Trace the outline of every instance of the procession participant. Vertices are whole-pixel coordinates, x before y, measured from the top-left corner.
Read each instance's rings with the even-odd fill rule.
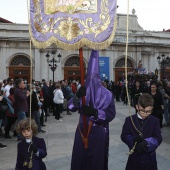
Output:
[[[98,59],[99,55],[98,51],[93,50],[91,54],[86,77],[85,87],[81,86],[74,97],[69,101],[69,108],[72,112],[79,111],[80,115],[79,122],[76,130],[74,144],[72,153],[71,170],[108,170],[108,162],[109,140],[109,124],[114,118],[116,113],[115,109],[114,98],[111,92],[101,85],[101,80],[99,74],[99,63]],[[86,116],[86,120],[87,124],[86,123],[88,134],[87,132],[87,137],[83,135],[83,114],[87,115]],[[80,98],[86,95],[86,104],[82,106]],[[87,148],[84,147],[88,144]]]
[[[30,170],[28,169],[35,170],[46,170],[46,168],[45,163],[41,160],[46,157],[47,153],[46,150],[46,146],[45,142],[43,138],[39,138],[35,136],[38,132],[38,128],[34,120],[29,120],[31,119],[29,118],[25,118],[18,123],[17,132],[21,135],[22,135],[24,139],[18,143],[17,154],[17,160],[15,170]],[[29,122],[31,121],[31,123]]]
[[[137,114],[132,115],[132,117],[127,117],[123,126],[122,131],[121,138],[124,143],[131,149],[132,149],[129,156],[126,166],[126,170],[157,170],[156,151],[156,150],[161,143],[162,142],[161,129],[160,131],[159,119],[151,115],[153,107],[154,101],[151,95],[149,94],[144,93],[144,94],[140,96],[138,100],[138,104],[136,105],[136,109],[138,110]],[[136,131],[135,126],[140,132],[140,133]]]

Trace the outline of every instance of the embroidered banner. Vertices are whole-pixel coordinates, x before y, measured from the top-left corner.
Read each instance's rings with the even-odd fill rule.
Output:
[[[116,16],[117,0],[30,0],[30,33],[31,39],[35,47],[40,48],[45,48],[49,46],[54,43],[59,47],[66,50],[73,50],[78,49],[83,46],[88,46],[89,48],[98,50],[107,48],[113,41],[116,29]]]

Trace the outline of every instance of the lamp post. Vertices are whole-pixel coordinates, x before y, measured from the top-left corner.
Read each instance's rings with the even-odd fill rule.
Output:
[[[158,69],[156,67],[155,71],[155,75],[158,76]]]
[[[166,64],[168,64],[170,60],[169,61],[169,56],[165,57],[165,56],[164,52],[162,55],[157,57],[157,60],[160,66],[162,74],[162,78],[165,79],[165,70]]]
[[[52,53],[52,59],[50,59],[50,57],[49,50],[46,55],[47,63],[48,63],[50,68],[53,73],[53,84],[54,82],[54,73],[57,67],[57,63],[61,62],[60,61],[61,56],[62,58],[61,54],[59,54],[56,56],[60,59],[56,60],[55,58],[56,52],[56,50],[52,50],[51,55]]]

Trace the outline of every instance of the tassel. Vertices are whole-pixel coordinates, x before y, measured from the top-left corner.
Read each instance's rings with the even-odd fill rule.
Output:
[[[24,161],[23,166],[28,166],[28,162],[26,161]]]
[[[129,152],[128,155],[134,154],[133,153],[134,151],[137,144],[137,143],[136,141],[133,147]]]
[[[30,160],[28,164],[28,168],[31,169],[33,165],[32,160],[33,151],[32,153],[31,151],[31,155]]]

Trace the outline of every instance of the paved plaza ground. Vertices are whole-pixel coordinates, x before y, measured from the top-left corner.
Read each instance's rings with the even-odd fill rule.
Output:
[[[63,118],[63,122],[57,123],[53,116],[48,117],[48,120],[45,127],[42,128],[47,131],[44,133],[38,134],[39,137],[43,137],[46,141],[48,156],[44,160],[48,170],[70,170],[70,166],[72,149],[74,138],[75,131],[79,117],[78,113],[74,113],[71,115],[66,115],[66,111],[62,113]],[[109,159],[109,170],[124,170],[128,156],[127,154],[128,150],[127,146],[121,141],[120,136],[123,124],[126,116],[128,116],[128,107],[121,102],[116,102],[116,110],[117,112],[116,117],[110,124],[110,136]],[[17,142],[16,138],[6,139],[1,137],[0,140],[3,144],[7,144],[8,146],[6,149],[0,150],[0,170],[14,170],[16,160],[17,150]],[[170,130],[169,132],[170,127],[163,127],[162,130],[163,142],[157,150],[157,154],[158,168],[160,170],[170,170]],[[131,108],[131,112],[134,113],[134,108]]]

